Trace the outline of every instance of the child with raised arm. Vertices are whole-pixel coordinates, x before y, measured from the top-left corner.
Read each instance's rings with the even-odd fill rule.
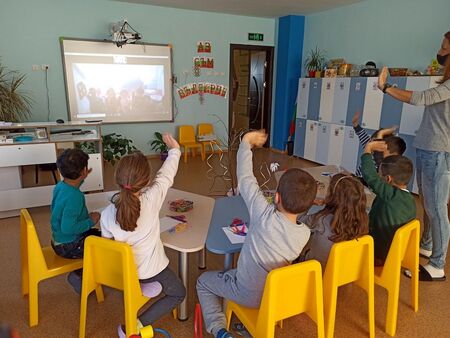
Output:
[[[166,255],[160,236],[160,229],[159,212],[164,201],[168,190],[172,185],[177,171],[181,153],[177,141],[169,134],[163,134],[163,140],[169,148],[168,156],[155,178],[151,182],[151,170],[147,158],[140,152],[125,156],[120,160],[115,173],[115,179],[120,189],[119,193],[113,197],[112,204],[103,210],[101,217],[101,226],[102,236],[130,244],[136,264],[139,278],[141,283],[160,282],[164,296],[160,298],[139,316],[137,326],[146,326],[152,324],[157,320],[170,312],[184,300],[186,291],[180,279],[168,266],[169,260]],[[119,325],[118,330],[119,337],[125,337],[125,328]]]
[[[416,207],[415,202],[411,194],[407,189],[407,185],[413,174],[413,164],[408,158],[400,155],[395,155],[384,158],[380,166],[378,175],[372,159],[372,153],[375,151],[384,151],[386,147],[385,141],[373,141],[366,144],[365,151],[361,158],[361,165],[363,177],[369,187],[376,195],[369,214],[369,234],[374,238],[375,260],[375,265],[383,265],[389,251],[392,240],[397,229],[412,220],[416,217]]]
[[[364,235],[368,234],[368,216],[366,212],[366,197],[362,183],[357,179],[351,176],[342,174],[336,174],[332,176],[324,202],[324,209],[313,215],[303,215],[297,220],[307,225],[311,231],[311,235],[309,240],[298,260],[302,261],[314,259],[318,260],[322,266],[322,271],[324,271],[326,266],[330,250],[334,243],[355,239]]]
[[[85,179],[91,171],[88,167],[89,155],[78,149],[66,149],[57,159],[57,167],[61,175],[64,179],[56,184],[53,193],[51,208],[51,220],[50,218],[52,237],[51,244],[56,254],[65,258],[74,259],[82,258],[84,251],[84,242],[87,236],[92,235],[100,236],[100,231],[94,227],[98,222],[101,215],[97,212],[88,213],[86,206],[84,193],[80,191],[80,187]],[[68,273],[68,281],[77,293],[81,294],[81,289],[82,269]]]
[[[260,147],[267,141],[267,135],[262,131],[252,131],[243,136],[237,155],[237,177],[241,195],[248,209],[250,216],[250,223],[248,232],[237,263],[237,269],[226,271],[209,271],[202,274],[197,281],[197,291],[202,309],[207,331],[218,338],[227,338],[232,336],[226,329],[226,319],[222,307],[222,298],[229,299],[246,307],[259,308],[267,276],[271,270],[289,265],[301,252],[309,237],[309,230],[306,225],[296,222],[298,215],[305,213],[312,205],[317,192],[317,186],[313,177],[300,169],[288,169],[280,179],[274,199],[274,204],[268,203],[261,190],[253,173],[252,148]]]

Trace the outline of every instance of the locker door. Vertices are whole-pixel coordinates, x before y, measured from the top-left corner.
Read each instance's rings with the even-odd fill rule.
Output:
[[[364,102],[367,83],[367,78],[363,77],[355,77],[351,79],[350,84],[348,105],[347,109],[346,124],[348,126],[353,126],[351,121],[353,116],[356,111],[358,111],[362,114],[364,106]]]
[[[327,162],[325,163],[328,165],[334,165],[341,166],[343,151],[347,151],[344,148],[344,138],[345,134],[343,125],[331,124],[330,127],[330,134],[328,148],[329,149]]]
[[[322,122],[331,122],[333,109],[334,94],[335,88],[336,78],[322,78],[322,83],[320,103],[319,116],[318,120]]]
[[[367,80],[366,90],[364,103],[364,107],[362,119],[362,127],[378,130],[379,128],[381,115],[381,111],[383,100],[384,95],[382,91],[377,88],[378,77],[369,77]]]
[[[387,128],[393,126],[400,126],[403,102],[392,97],[388,95],[384,95],[382,106],[381,116],[380,123],[380,127]],[[389,79],[389,83],[398,87],[398,88],[405,89],[406,85],[407,77],[392,77]]]
[[[408,190],[409,190],[413,192],[418,193],[417,182],[415,175],[416,169],[416,150],[413,146],[414,136],[410,135],[399,134],[399,135],[405,142],[407,147],[405,152],[403,155],[407,157],[413,162],[414,168],[414,172],[413,176],[408,185]]]
[[[321,92],[321,87],[322,79],[320,78],[312,78],[311,80],[310,78],[309,95],[308,108],[307,115],[307,119],[317,121],[319,116],[319,112]]]
[[[295,139],[294,144],[294,154],[295,156],[304,157],[305,146],[306,128],[306,120],[304,119],[296,119]]]
[[[327,123],[320,122],[318,123],[317,142],[315,160],[315,162],[317,162],[321,164],[326,164],[328,160],[328,154],[330,150],[329,147],[330,129],[331,125]]]
[[[309,98],[309,91],[310,79],[308,78],[300,78],[299,81],[297,100],[297,113],[296,117],[306,119],[307,117],[308,106]]]
[[[349,100],[350,85],[351,79],[349,78],[337,78],[335,84],[334,97],[332,117],[332,123],[344,125],[346,121],[346,118]]]
[[[423,115],[424,110],[424,106],[415,106],[410,104],[404,103],[402,109],[399,133],[404,134],[411,135],[415,135],[420,125]],[[408,77],[406,83],[406,89],[414,91],[421,91],[425,90],[429,87],[430,81],[429,77]]]
[[[305,139],[304,154],[304,158],[311,161],[316,161],[317,136],[318,136],[318,122],[309,120],[307,120],[306,123]]]
[[[343,147],[341,162],[341,166],[351,173],[355,173],[357,167],[358,159],[359,140],[353,128],[354,127],[345,126],[344,129],[343,144],[342,149]]]

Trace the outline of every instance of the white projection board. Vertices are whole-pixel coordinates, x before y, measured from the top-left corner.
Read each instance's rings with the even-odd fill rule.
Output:
[[[73,121],[100,120],[105,123],[150,122],[164,122],[173,121],[172,86],[172,50],[170,45],[156,45],[143,43],[137,44],[128,44],[118,47],[111,41],[83,40],[60,38],[64,72],[66,95],[69,119]]]

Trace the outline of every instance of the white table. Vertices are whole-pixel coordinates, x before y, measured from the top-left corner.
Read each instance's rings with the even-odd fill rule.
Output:
[[[213,198],[170,188],[160,212],[160,217],[164,217],[167,215],[175,215],[178,213],[170,211],[168,202],[177,199],[184,199],[194,201],[194,209],[180,214],[186,215],[188,226],[186,230],[177,233],[161,232],[161,239],[164,246],[178,251],[178,268],[179,276],[188,291],[188,273],[189,269],[188,262],[188,253],[199,252],[199,268],[205,268],[205,252],[204,248],[215,200]],[[86,203],[89,211],[98,211],[106,207],[109,203],[112,196],[118,191],[111,191],[102,193],[90,194],[86,194]],[[188,319],[188,301],[187,296],[179,306],[178,319],[183,321]]]

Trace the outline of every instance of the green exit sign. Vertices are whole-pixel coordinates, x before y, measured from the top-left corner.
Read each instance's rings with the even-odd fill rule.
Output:
[[[248,40],[253,41],[263,41],[264,37],[264,34],[260,33],[248,33]]]

